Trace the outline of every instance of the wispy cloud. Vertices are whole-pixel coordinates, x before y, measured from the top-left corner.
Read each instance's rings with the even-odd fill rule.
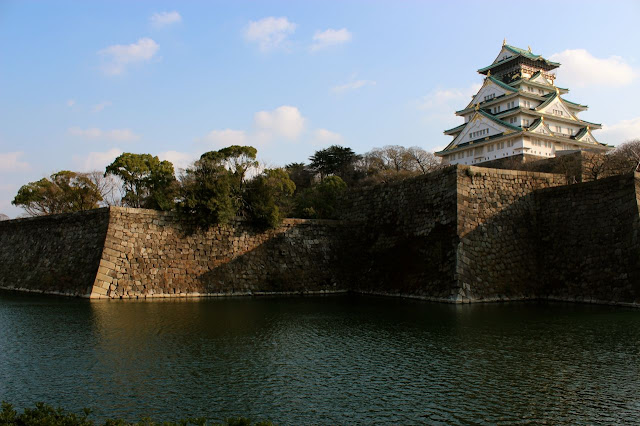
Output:
[[[113,45],[99,51],[99,55],[103,57],[105,61],[102,68],[104,73],[111,75],[118,75],[124,73],[129,65],[149,61],[155,56],[159,49],[159,45],[155,41],[150,38],[140,38],[137,42],[127,45]]]
[[[295,30],[297,25],[291,22],[285,17],[269,17],[256,21],[250,21],[244,32],[245,39],[251,42],[257,43],[261,51],[265,52],[286,46],[287,39]]]
[[[31,169],[28,163],[24,161],[21,161],[21,158],[24,154],[24,152],[19,151],[17,152],[12,152],[0,153],[0,173],[7,173],[24,171]]]
[[[312,133],[314,133],[313,144],[320,146],[327,145],[338,144],[343,142],[343,137],[338,133],[333,132],[326,129],[319,128],[321,129],[317,129]]]
[[[114,148],[103,152],[91,152],[85,156],[73,155],[73,161],[78,171],[87,172],[97,170],[102,171],[120,155],[124,152],[118,148]]]
[[[105,108],[112,105],[113,104],[109,101],[103,101],[93,106],[92,109],[93,112],[101,112]]]
[[[611,125],[603,124],[602,130],[594,132],[594,137],[602,142],[614,145],[618,145],[627,141],[636,139],[640,139],[640,116],[632,119],[620,121]]]
[[[179,23],[183,20],[181,16],[177,11],[173,11],[169,12],[161,12],[155,13],[150,17],[150,21],[153,26],[157,28],[160,28]]]
[[[461,109],[467,105],[470,101],[472,96],[476,94],[483,85],[479,83],[475,83],[465,88],[439,88],[435,89],[422,98],[418,103],[418,109],[429,110],[444,111],[453,116],[454,111]]]
[[[239,130],[226,129],[222,130],[213,130],[208,133],[203,139],[207,144],[213,147],[220,147],[220,148],[233,145],[245,145],[247,140],[247,136],[245,131]]]
[[[103,139],[108,140],[128,142],[140,139],[140,135],[136,134],[129,129],[120,129],[104,130],[97,128],[89,128],[83,129],[79,127],[72,127],[68,129],[68,133],[74,136],[90,139]]]
[[[163,161],[168,161],[172,163],[176,172],[181,169],[183,170],[190,166],[199,157],[195,154],[186,152],[170,151],[166,151],[158,154],[159,159]]]
[[[313,43],[310,50],[315,51],[336,45],[343,44],[349,42],[352,38],[352,34],[345,28],[343,28],[338,30],[334,29],[328,29],[324,31],[318,31],[314,34],[313,39]]]
[[[370,80],[356,80],[351,82],[344,84],[332,87],[331,91],[335,93],[340,93],[353,90],[359,89],[366,86],[372,86],[376,85],[376,81]]]
[[[551,60],[559,62],[563,65],[558,69],[558,76],[576,87],[596,86],[613,87],[622,87],[630,84],[638,77],[638,72],[631,67],[622,57],[616,56],[611,56],[607,58],[599,58],[595,57],[585,49],[575,49],[573,50],[567,50],[550,56]]]
[[[73,99],[68,99],[66,102],[67,107],[73,107],[75,105],[76,101]]]

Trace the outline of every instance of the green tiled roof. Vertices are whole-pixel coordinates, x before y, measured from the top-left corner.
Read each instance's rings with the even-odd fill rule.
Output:
[[[515,131],[519,131],[523,130],[521,128],[501,120],[491,114],[490,114],[486,112],[479,108],[478,112],[482,115],[503,126]]]
[[[581,129],[580,130],[575,136],[575,139],[579,139],[584,136],[587,132],[587,128],[586,127]]]
[[[539,55],[535,55],[527,50],[521,49],[513,46],[507,45],[503,47],[515,54],[510,57],[497,62],[485,67],[478,70],[479,73],[483,73],[499,65],[506,63],[515,59],[518,57],[524,57],[531,60],[536,61],[542,61],[547,65],[555,67],[559,67],[561,65],[559,63],[550,61],[546,59]]]
[[[446,134],[450,132],[458,130],[462,130],[466,125],[467,124],[466,122],[462,124],[453,128],[449,129],[444,131],[444,134]]]
[[[562,101],[563,101],[571,105],[574,105],[579,107],[588,108],[588,106],[586,105],[575,103],[570,101],[563,98],[562,97]]]
[[[499,80],[493,77],[489,76],[488,78],[494,83],[503,88],[512,92],[517,92],[518,90]]]
[[[558,95],[558,93],[556,92],[551,93],[553,94],[547,95],[549,96],[547,100],[545,101],[537,107],[534,109],[537,110],[541,109],[543,108],[550,104]]]

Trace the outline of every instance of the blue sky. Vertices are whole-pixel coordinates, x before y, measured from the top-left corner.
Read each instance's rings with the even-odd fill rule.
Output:
[[[0,1],[0,212],[15,218],[22,211],[9,204],[21,185],[63,169],[85,171],[103,168],[121,152],[152,153],[183,167],[203,152],[236,143],[256,145],[261,160],[272,167],[305,160],[316,150],[338,142],[360,153],[389,144],[416,145],[433,151],[451,140],[441,132],[461,122],[453,112],[464,107],[482,80],[475,70],[491,63],[500,50],[502,40],[561,62],[556,84],[572,90],[565,98],[591,106],[581,117],[605,125],[595,136],[613,145],[640,135],[640,53],[639,2],[559,2],[502,8],[486,2],[351,1],[169,2],[133,1],[47,2]]]

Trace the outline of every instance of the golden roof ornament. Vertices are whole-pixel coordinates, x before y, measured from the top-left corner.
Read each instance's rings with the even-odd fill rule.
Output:
[[[530,46],[528,46],[528,52],[531,53],[532,53],[532,50]]]
[[[557,87],[555,87],[555,91],[558,96],[559,94],[559,88]]]
[[[479,103],[476,103],[475,106],[475,111],[478,111],[479,109]]]
[[[491,70],[488,70],[487,77],[490,77],[491,75]]]
[[[502,46],[505,46],[506,44],[506,38],[504,38],[503,41]]]

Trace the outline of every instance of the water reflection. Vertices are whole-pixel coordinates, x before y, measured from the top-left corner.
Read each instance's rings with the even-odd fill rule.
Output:
[[[548,421],[554,423],[640,421],[640,311],[609,307],[562,304],[496,304],[457,306],[394,299],[353,297],[139,301],[95,301],[0,295],[0,397],[25,406],[41,400],[71,408],[90,406],[98,416],[124,416],[132,420],[148,415],[164,420],[202,414],[216,419],[241,414],[286,424],[403,423],[501,423]]]

